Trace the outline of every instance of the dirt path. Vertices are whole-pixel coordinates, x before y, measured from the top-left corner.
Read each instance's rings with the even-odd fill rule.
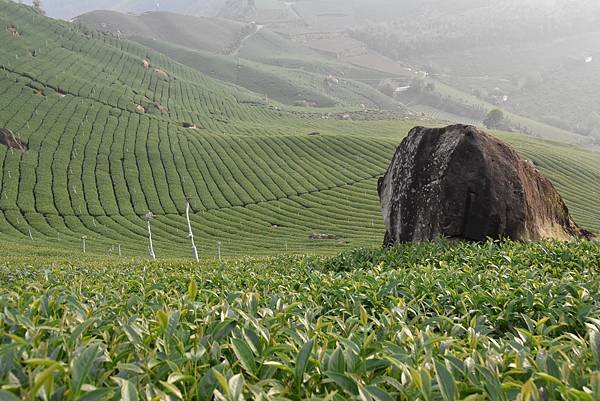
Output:
[[[297,20],[301,20],[302,18],[295,9],[294,6],[295,2],[289,1],[288,2],[284,2],[284,4],[288,9],[291,15],[292,14]]]
[[[264,25],[256,25],[256,29],[251,33],[247,35],[243,38],[240,41],[238,45],[233,51],[228,54],[232,56],[237,56],[239,53],[245,42],[262,30],[264,27]]]

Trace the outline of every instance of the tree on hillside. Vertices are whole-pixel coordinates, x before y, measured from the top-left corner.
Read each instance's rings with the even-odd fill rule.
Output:
[[[43,8],[42,1],[40,0],[34,0],[33,3],[33,7],[36,12],[41,15],[45,15],[45,12]]]
[[[378,86],[378,90],[384,94],[390,97],[394,97],[395,91],[398,85],[396,82],[390,79],[384,79],[379,82]]]
[[[504,122],[504,114],[501,110],[497,109],[492,109],[487,115],[483,121],[484,126],[489,129],[497,129],[501,127],[503,122]]]

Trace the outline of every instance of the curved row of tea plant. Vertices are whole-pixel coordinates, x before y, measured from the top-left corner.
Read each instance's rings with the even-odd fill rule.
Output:
[[[4,400],[30,399],[139,400],[143,399],[202,400],[220,399],[238,401],[245,399],[280,400],[527,400],[561,400],[596,401],[600,396],[600,244],[572,243],[452,245],[444,243],[405,246],[390,250],[358,250],[329,259],[292,257],[261,260],[246,259],[218,264],[191,265],[180,262],[118,262],[109,258],[101,263],[88,261],[52,262],[45,259],[5,259],[0,266],[0,398]]]
[[[0,31],[0,127],[9,128],[29,146],[25,153],[0,146],[0,237],[15,254],[27,243],[42,248],[81,249],[83,236],[87,237],[87,251],[104,254],[120,247],[124,255],[142,255],[146,248],[146,212],[154,213],[153,229],[158,256],[188,256],[187,227],[184,218],[186,195],[191,198],[193,228],[204,257],[216,255],[218,241],[225,256],[290,252],[335,252],[341,249],[380,243],[383,229],[377,199],[375,178],[383,174],[400,139],[417,121],[340,121],[331,116],[281,110],[244,91],[210,79],[145,47],[95,33],[83,33],[75,25],[44,18],[25,6],[0,0]],[[514,135],[505,137],[555,182],[580,224],[600,233],[600,155]],[[314,233],[334,234],[335,240],[315,241],[308,238]]]

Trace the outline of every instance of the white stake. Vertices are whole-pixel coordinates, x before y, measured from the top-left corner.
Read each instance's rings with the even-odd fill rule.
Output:
[[[152,237],[150,220],[154,217],[153,216],[152,212],[148,212],[145,216],[145,220],[147,221],[148,239],[149,244],[148,247],[148,252],[149,256],[151,259],[156,260],[156,258],[153,246],[153,242]]]
[[[83,237],[82,235],[82,247],[83,253],[86,253],[86,238],[88,238],[84,235]]]
[[[118,254],[120,258],[122,255],[121,246],[119,243],[118,248]]]
[[[219,240],[217,243],[217,253],[219,261],[221,261],[221,243]]]
[[[188,228],[188,238],[190,239],[192,247],[192,256],[196,262],[199,262],[199,258],[197,248],[195,244],[190,218],[190,196],[186,197],[186,217]]]

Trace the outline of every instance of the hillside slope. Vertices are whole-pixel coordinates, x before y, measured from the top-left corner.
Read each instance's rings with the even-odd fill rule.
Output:
[[[578,139],[600,144],[600,120],[598,116],[600,81],[596,78],[600,70],[600,55],[597,50],[600,39],[600,2],[593,0],[532,0],[525,2],[518,0],[495,1],[491,0],[466,0],[459,2],[440,0],[413,1],[409,0],[374,0],[368,3],[356,2],[354,8],[362,23],[355,25],[354,36],[378,51],[426,70],[436,78],[469,94],[476,94],[480,100],[494,103],[508,111],[575,133],[588,136]]]
[[[200,18],[168,13],[151,12],[136,16],[110,11],[97,11],[78,16],[75,21],[86,26],[135,41],[160,52],[213,78],[238,85],[287,105],[325,107],[346,106],[398,110],[399,104],[374,88],[353,78],[367,77],[376,82],[382,78],[382,74],[366,69],[351,66],[320,54],[257,25],[216,18]]]
[[[87,0],[83,1],[79,0],[43,0],[43,6],[50,17],[68,20],[85,13],[96,10],[110,10],[135,13],[137,14],[149,11],[166,11],[175,12],[188,15],[216,15],[224,5],[226,0],[168,0],[164,1],[148,0]],[[23,2],[27,4],[31,4],[33,0],[24,0]]]
[[[126,37],[131,36],[145,37],[154,40],[175,43],[181,46],[196,49],[200,49],[215,53],[226,53],[236,45],[246,34],[247,24],[231,20],[203,17],[197,17],[167,12],[147,12],[140,15],[126,14],[114,11],[101,10],[84,14],[75,18],[75,22],[90,26],[101,31],[114,32]]]
[[[397,144],[414,122],[406,121],[340,121],[335,114],[298,113],[270,106],[251,93],[207,77],[141,45],[95,33],[84,33],[75,25],[38,16],[28,7],[0,0],[0,95],[0,128],[8,128],[28,147],[26,151],[0,146],[0,238],[3,244],[31,244],[31,251],[80,248],[82,236],[87,236],[87,250],[99,253],[115,252],[119,244],[126,256],[146,253],[146,214],[150,211],[156,216],[152,221],[157,256],[185,256],[190,254],[184,215],[186,195],[191,198],[193,227],[204,257],[214,255],[219,241],[223,256],[291,252],[333,252],[350,247],[379,244],[383,233],[376,192],[376,178],[384,172]],[[529,159],[534,161],[556,184],[581,225],[599,232],[600,155],[516,135],[505,136]],[[332,240],[312,240],[311,234],[334,234]]]

